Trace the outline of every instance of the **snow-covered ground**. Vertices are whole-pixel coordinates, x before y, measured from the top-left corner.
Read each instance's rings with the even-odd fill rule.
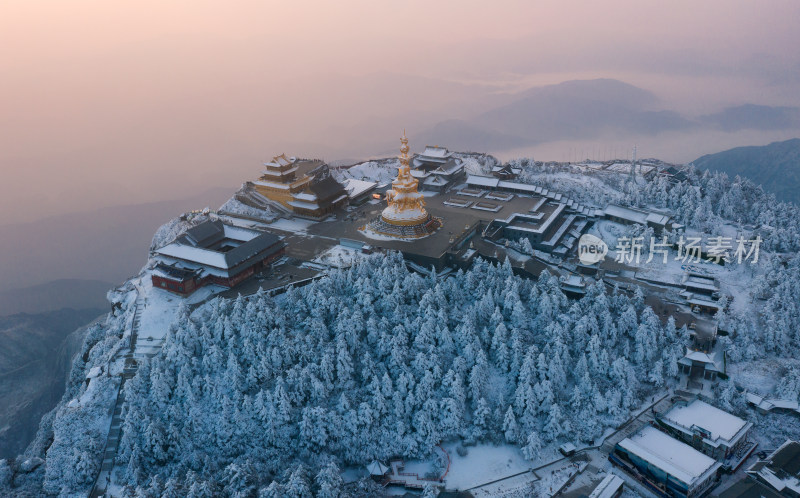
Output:
[[[773,357],[753,361],[733,363],[728,365],[728,373],[735,382],[743,388],[751,392],[757,393],[761,395],[770,395],[774,394],[778,381],[783,375],[788,367],[793,366],[800,368],[800,358],[780,357]]]
[[[529,469],[533,466],[531,462],[525,459],[519,448],[509,445],[503,445],[497,446],[485,444],[464,448],[468,453],[464,456],[460,456],[457,451],[458,443],[452,443],[443,445],[451,460],[450,470],[445,480],[446,488],[451,489],[466,490],[490,481],[520,473]]]
[[[381,234],[367,228],[360,231],[367,237],[374,240],[397,241],[412,242],[420,239],[416,238],[407,238],[394,237]]]
[[[359,250],[340,245],[336,245],[316,257],[313,261],[314,262],[330,266],[341,267],[345,267],[350,265],[359,257],[363,255]]]
[[[145,273],[141,280],[140,287],[142,291],[144,308],[141,310],[139,331],[139,341],[160,340],[166,336],[167,331],[177,312],[179,303],[182,298],[165,290],[153,287],[149,274]]]
[[[615,203],[624,200],[624,194],[618,189],[619,175],[610,175],[589,171],[582,175],[579,170],[575,172],[567,171],[559,171],[553,172],[528,169],[520,177],[518,181],[537,185],[554,191],[583,204],[596,207],[602,207],[609,203]]]
[[[456,156],[461,158],[464,164],[465,170],[468,174],[479,175],[485,175],[490,173],[492,164],[491,166],[487,161],[487,157],[462,154],[455,154]]]
[[[163,289],[153,287],[150,272],[144,272],[137,282],[137,286],[141,296],[140,302],[143,306],[140,312],[140,318],[137,343],[135,353],[142,354],[151,354],[157,352],[161,346],[171,324],[174,320],[181,303],[189,305],[199,304],[214,295],[228,289],[217,285],[210,285],[203,287],[186,297],[179,296]]]
[[[232,197],[220,207],[219,211],[235,215],[239,215],[261,219],[267,221],[273,220],[277,215],[277,213],[269,209],[261,209],[246,205]]]
[[[680,285],[683,277],[687,271],[702,273],[718,280],[720,284],[720,290],[734,298],[730,304],[732,310],[739,312],[749,311],[753,305],[750,293],[750,284],[757,275],[763,273],[763,267],[749,261],[731,262],[723,266],[705,260],[697,261],[685,258],[685,254],[679,258],[676,250],[669,248],[667,252],[667,260],[665,264],[663,254],[657,252],[653,254],[652,260],[648,262],[649,255],[642,252],[638,264],[634,258],[631,262],[626,259],[625,264],[635,269],[636,277],[672,285]],[[594,224],[588,232],[601,238],[610,248],[606,258],[612,260],[617,259],[618,238],[629,236],[629,227],[607,220],[600,220]],[[649,249],[649,241],[644,241],[644,245]],[[656,243],[661,243],[660,239],[656,238]],[[730,236],[727,232],[721,236]]]
[[[296,233],[305,233],[309,227],[316,222],[298,218],[289,219],[281,218],[267,225],[269,228]]]
[[[540,475],[541,479],[535,482],[531,490],[531,496],[552,496],[558,490],[575,474],[580,470],[580,463],[564,462],[560,467],[544,475]]]

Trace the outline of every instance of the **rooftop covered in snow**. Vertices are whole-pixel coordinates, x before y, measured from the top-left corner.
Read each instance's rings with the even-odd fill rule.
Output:
[[[439,146],[432,146],[428,145],[422,153],[417,155],[426,159],[432,159],[445,160],[453,154],[447,148]]]
[[[618,495],[616,494],[624,484],[623,479],[613,473],[607,475],[596,487],[589,496],[589,498],[612,498]]]
[[[358,198],[358,197],[371,191],[377,187],[377,182],[360,180],[350,178],[344,181],[344,185],[349,197],[352,199]]]
[[[630,453],[655,466],[692,488],[695,484],[703,481],[714,474],[721,467],[720,463],[691,447],[650,426],[646,426],[638,433],[621,441],[618,446]]]
[[[704,435],[705,442],[714,447],[724,444],[730,448],[753,424],[713,406],[701,400],[697,399],[685,405],[679,404],[661,416],[661,422],[685,433],[691,434],[698,430]],[[693,351],[688,354],[708,356],[704,353]]]
[[[626,207],[614,204],[609,204],[605,209],[605,216],[610,219],[615,220],[620,220],[624,222],[639,224],[645,226],[651,226],[664,227],[668,225],[670,221],[670,216],[661,213]]]
[[[768,456],[765,460],[757,462],[747,470],[747,474],[785,496],[800,496],[800,441],[788,440]]]
[[[191,229],[171,243],[156,251],[156,255],[168,258],[165,262],[169,264],[179,260],[224,270],[228,270],[243,264],[252,258],[280,244],[280,238],[274,234],[261,232],[228,224],[218,221],[207,221]]]

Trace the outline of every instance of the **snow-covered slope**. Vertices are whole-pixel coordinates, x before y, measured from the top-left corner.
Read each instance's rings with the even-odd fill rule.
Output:
[[[42,423],[37,439],[20,459],[0,462],[0,493],[85,495],[98,475],[135,314],[142,305],[147,313],[136,322],[141,337],[151,337],[153,347],[140,348],[139,369],[123,388],[125,406],[120,415],[122,434],[111,477],[113,493],[124,495],[331,495],[342,489],[365,496],[378,492],[364,475],[365,464],[399,455],[419,477],[440,471],[441,452],[458,451],[459,445],[479,444],[473,454],[513,460],[495,467],[511,472],[540,461],[563,442],[586,444],[624,421],[647,400],[676,385],[677,363],[689,343],[688,331],[660,318],[646,303],[645,291],[616,292],[599,283],[589,285],[584,299],[567,300],[557,280],[545,272],[536,282],[513,275],[510,265],[492,266],[482,261],[439,282],[408,271],[398,253],[361,258],[349,269],[334,269],[319,281],[276,297],[259,294],[233,300],[181,299],[147,285],[147,269],[108,296],[119,307],[88,333],[61,403]],[[800,211],[795,205],[779,203],[749,182],[689,172],[689,182],[671,184],[663,180],[628,182],[572,171],[568,165],[528,163],[522,179],[565,191],[580,201],[601,205],[607,201],[667,210],[692,233],[707,235],[740,230],[762,235],[762,261],[751,270],[716,269],[723,286],[740,285],[732,307],[716,317],[727,333],[718,340],[728,350],[731,372],[786,399],[799,396],[800,310]],[[747,417],[733,377],[714,391],[718,405]],[[167,243],[209,212],[170,221],[153,238],[153,247]],[[375,177],[394,175],[392,160],[368,162],[336,174]],[[472,463],[460,455],[452,458],[454,487],[473,485],[476,478],[491,479],[493,473],[465,475]],[[776,367],[770,383],[757,381],[754,365],[769,360]],[[618,237],[638,233],[636,227],[611,230],[598,223],[596,234]],[[564,468],[536,485],[542,488],[560,484],[572,470]],[[477,158],[469,167],[483,171],[489,164]]]

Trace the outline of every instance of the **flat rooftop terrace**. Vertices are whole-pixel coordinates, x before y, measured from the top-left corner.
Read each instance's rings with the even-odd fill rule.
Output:
[[[702,481],[713,474],[722,465],[713,459],[651,426],[645,426],[641,431],[632,436],[621,441],[618,445],[624,449],[664,471],[691,487],[698,481]]]
[[[719,409],[698,399],[684,406],[677,405],[663,415],[663,420],[689,431],[695,426],[707,431],[710,435],[710,442],[714,443],[722,440],[729,443],[744,429],[749,425],[746,421],[729,413]]]
[[[374,203],[367,203],[346,214],[340,214],[337,220],[313,224],[307,229],[308,234],[336,239],[347,238],[361,241],[374,247],[400,251],[432,258],[441,258],[453,244],[450,239],[456,239],[480,222],[487,224],[497,218],[507,218],[514,212],[527,213],[544,199],[539,196],[516,196],[508,201],[492,200],[500,209],[496,211],[488,211],[466,207],[451,206],[444,203],[456,199],[475,202],[475,197],[459,197],[457,190],[447,193],[425,197],[426,209],[434,216],[442,219],[442,227],[432,235],[418,240],[392,240],[388,238],[375,239],[366,236],[359,229],[381,214],[386,205],[385,201]],[[547,205],[548,209],[555,209],[556,205]]]
[[[462,195],[458,189],[442,194],[425,196],[426,208],[433,216],[442,219],[442,227],[429,237],[413,240],[399,240],[386,237],[367,237],[360,229],[379,216],[386,206],[386,201],[370,201],[360,206],[337,212],[335,220],[319,222],[297,219],[293,220],[281,219],[271,224],[241,219],[229,221],[243,226],[282,235],[288,257],[303,261],[311,261],[344,239],[355,240],[379,249],[401,251],[424,266],[434,263],[438,266],[444,262],[445,254],[469,232],[475,229],[482,223],[481,229],[496,219],[508,219],[514,212],[532,216],[531,209],[542,209],[545,213],[539,213],[542,220],[547,220],[547,214],[558,208],[555,204],[547,203],[548,199],[538,195],[515,195],[507,200],[493,199],[486,201],[481,197]],[[479,253],[492,258],[505,259],[505,252],[503,248],[484,241],[478,236],[471,239]],[[530,273],[537,275],[547,266],[534,260],[528,260],[523,268]],[[497,208],[490,210],[473,208],[477,202],[489,202]],[[462,207],[444,204],[454,199],[462,199],[471,203]]]

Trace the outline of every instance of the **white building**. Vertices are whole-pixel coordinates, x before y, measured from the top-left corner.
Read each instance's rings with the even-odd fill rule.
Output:
[[[738,460],[754,448],[754,444],[749,440],[749,434],[753,424],[731,414],[710,405],[701,400],[697,399],[689,403],[679,403],[662,415],[657,416],[658,422],[670,433],[708,455],[719,460],[728,460],[727,465],[738,464]]]
[[[651,426],[646,426],[636,434],[619,442],[616,446],[611,460],[629,471],[633,471],[645,477],[651,486],[674,496],[689,497],[702,496],[714,485],[721,463]]]

